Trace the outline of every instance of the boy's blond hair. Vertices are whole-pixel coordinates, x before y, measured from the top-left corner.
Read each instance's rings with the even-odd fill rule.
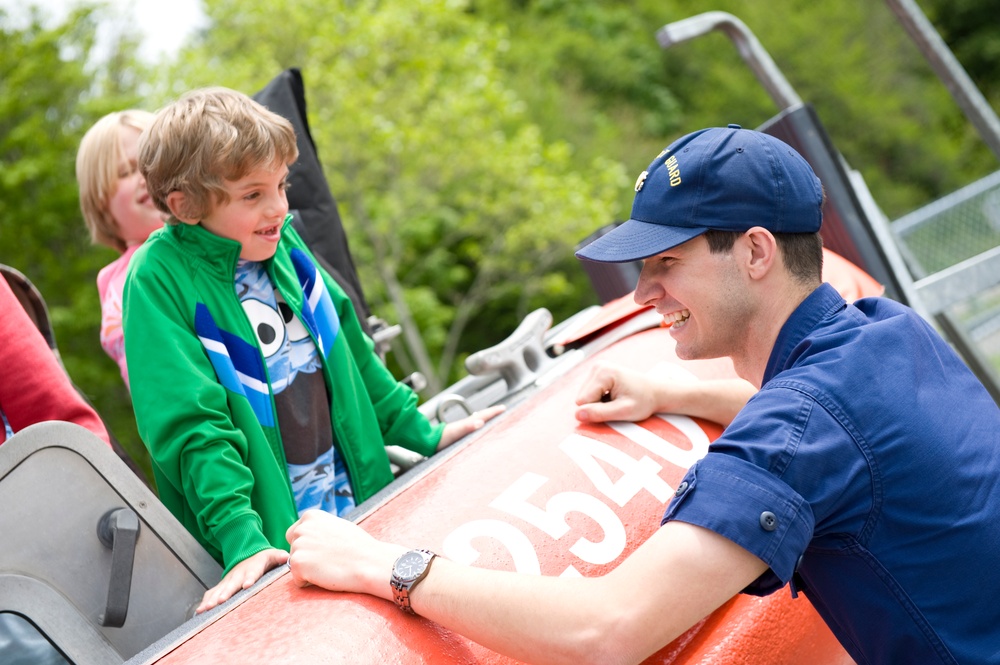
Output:
[[[118,224],[111,215],[109,203],[118,186],[121,164],[125,161],[120,132],[123,127],[132,128],[141,133],[152,124],[155,116],[150,112],[132,109],[106,114],[86,132],[81,142],[76,159],[76,177],[78,182],[81,211],[93,242],[111,247],[122,253],[126,250],[126,244],[120,235]]]
[[[214,87],[191,91],[158,112],[152,126],[143,134],[139,147],[139,167],[155,205],[163,212],[171,213],[166,200],[170,192],[179,191],[184,194],[184,217],[200,218],[210,213],[212,206],[228,202],[224,181],[237,181],[257,168],[291,164],[299,157],[294,130],[288,120],[270,111],[244,94],[226,88]],[[167,222],[177,222],[173,215]]]

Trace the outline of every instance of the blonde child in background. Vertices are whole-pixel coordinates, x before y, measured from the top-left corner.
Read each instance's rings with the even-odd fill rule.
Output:
[[[97,282],[102,311],[100,338],[102,348],[118,364],[125,384],[130,385],[125,359],[122,320],[122,302],[126,271],[135,251],[151,233],[162,226],[166,216],[156,208],[146,189],[145,181],[137,168],[139,135],[152,123],[154,115],[146,111],[130,109],[108,114],[94,124],[81,141],[76,160],[76,175],[79,187],[81,210],[93,243],[109,246],[122,255],[99,272]]]

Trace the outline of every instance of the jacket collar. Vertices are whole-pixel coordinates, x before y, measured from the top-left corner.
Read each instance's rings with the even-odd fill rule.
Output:
[[[199,224],[174,223],[164,227],[163,232],[165,236],[180,245],[191,259],[203,265],[209,270],[223,277],[232,278],[242,247],[237,241],[219,236],[207,230]],[[283,224],[283,230],[291,222],[292,216],[288,214]],[[269,266],[271,258],[261,263]]]

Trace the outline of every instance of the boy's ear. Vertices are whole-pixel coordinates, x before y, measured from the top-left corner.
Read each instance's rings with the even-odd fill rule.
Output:
[[[200,220],[196,217],[189,215],[187,211],[186,198],[183,192],[175,190],[167,194],[166,201],[168,207],[171,213],[175,218],[184,223],[194,225],[198,224]]]

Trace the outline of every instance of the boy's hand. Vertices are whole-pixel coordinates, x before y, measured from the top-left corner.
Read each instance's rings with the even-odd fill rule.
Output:
[[[267,549],[250,556],[239,563],[230,570],[216,586],[206,591],[200,604],[194,612],[199,613],[209,610],[226,601],[239,591],[250,587],[268,571],[285,563],[288,559],[289,554],[283,550],[275,549]]]
[[[442,433],[437,449],[439,451],[451,445],[463,437],[484,426],[485,422],[497,416],[505,410],[505,405],[497,405],[476,412],[466,418],[447,424]]]

